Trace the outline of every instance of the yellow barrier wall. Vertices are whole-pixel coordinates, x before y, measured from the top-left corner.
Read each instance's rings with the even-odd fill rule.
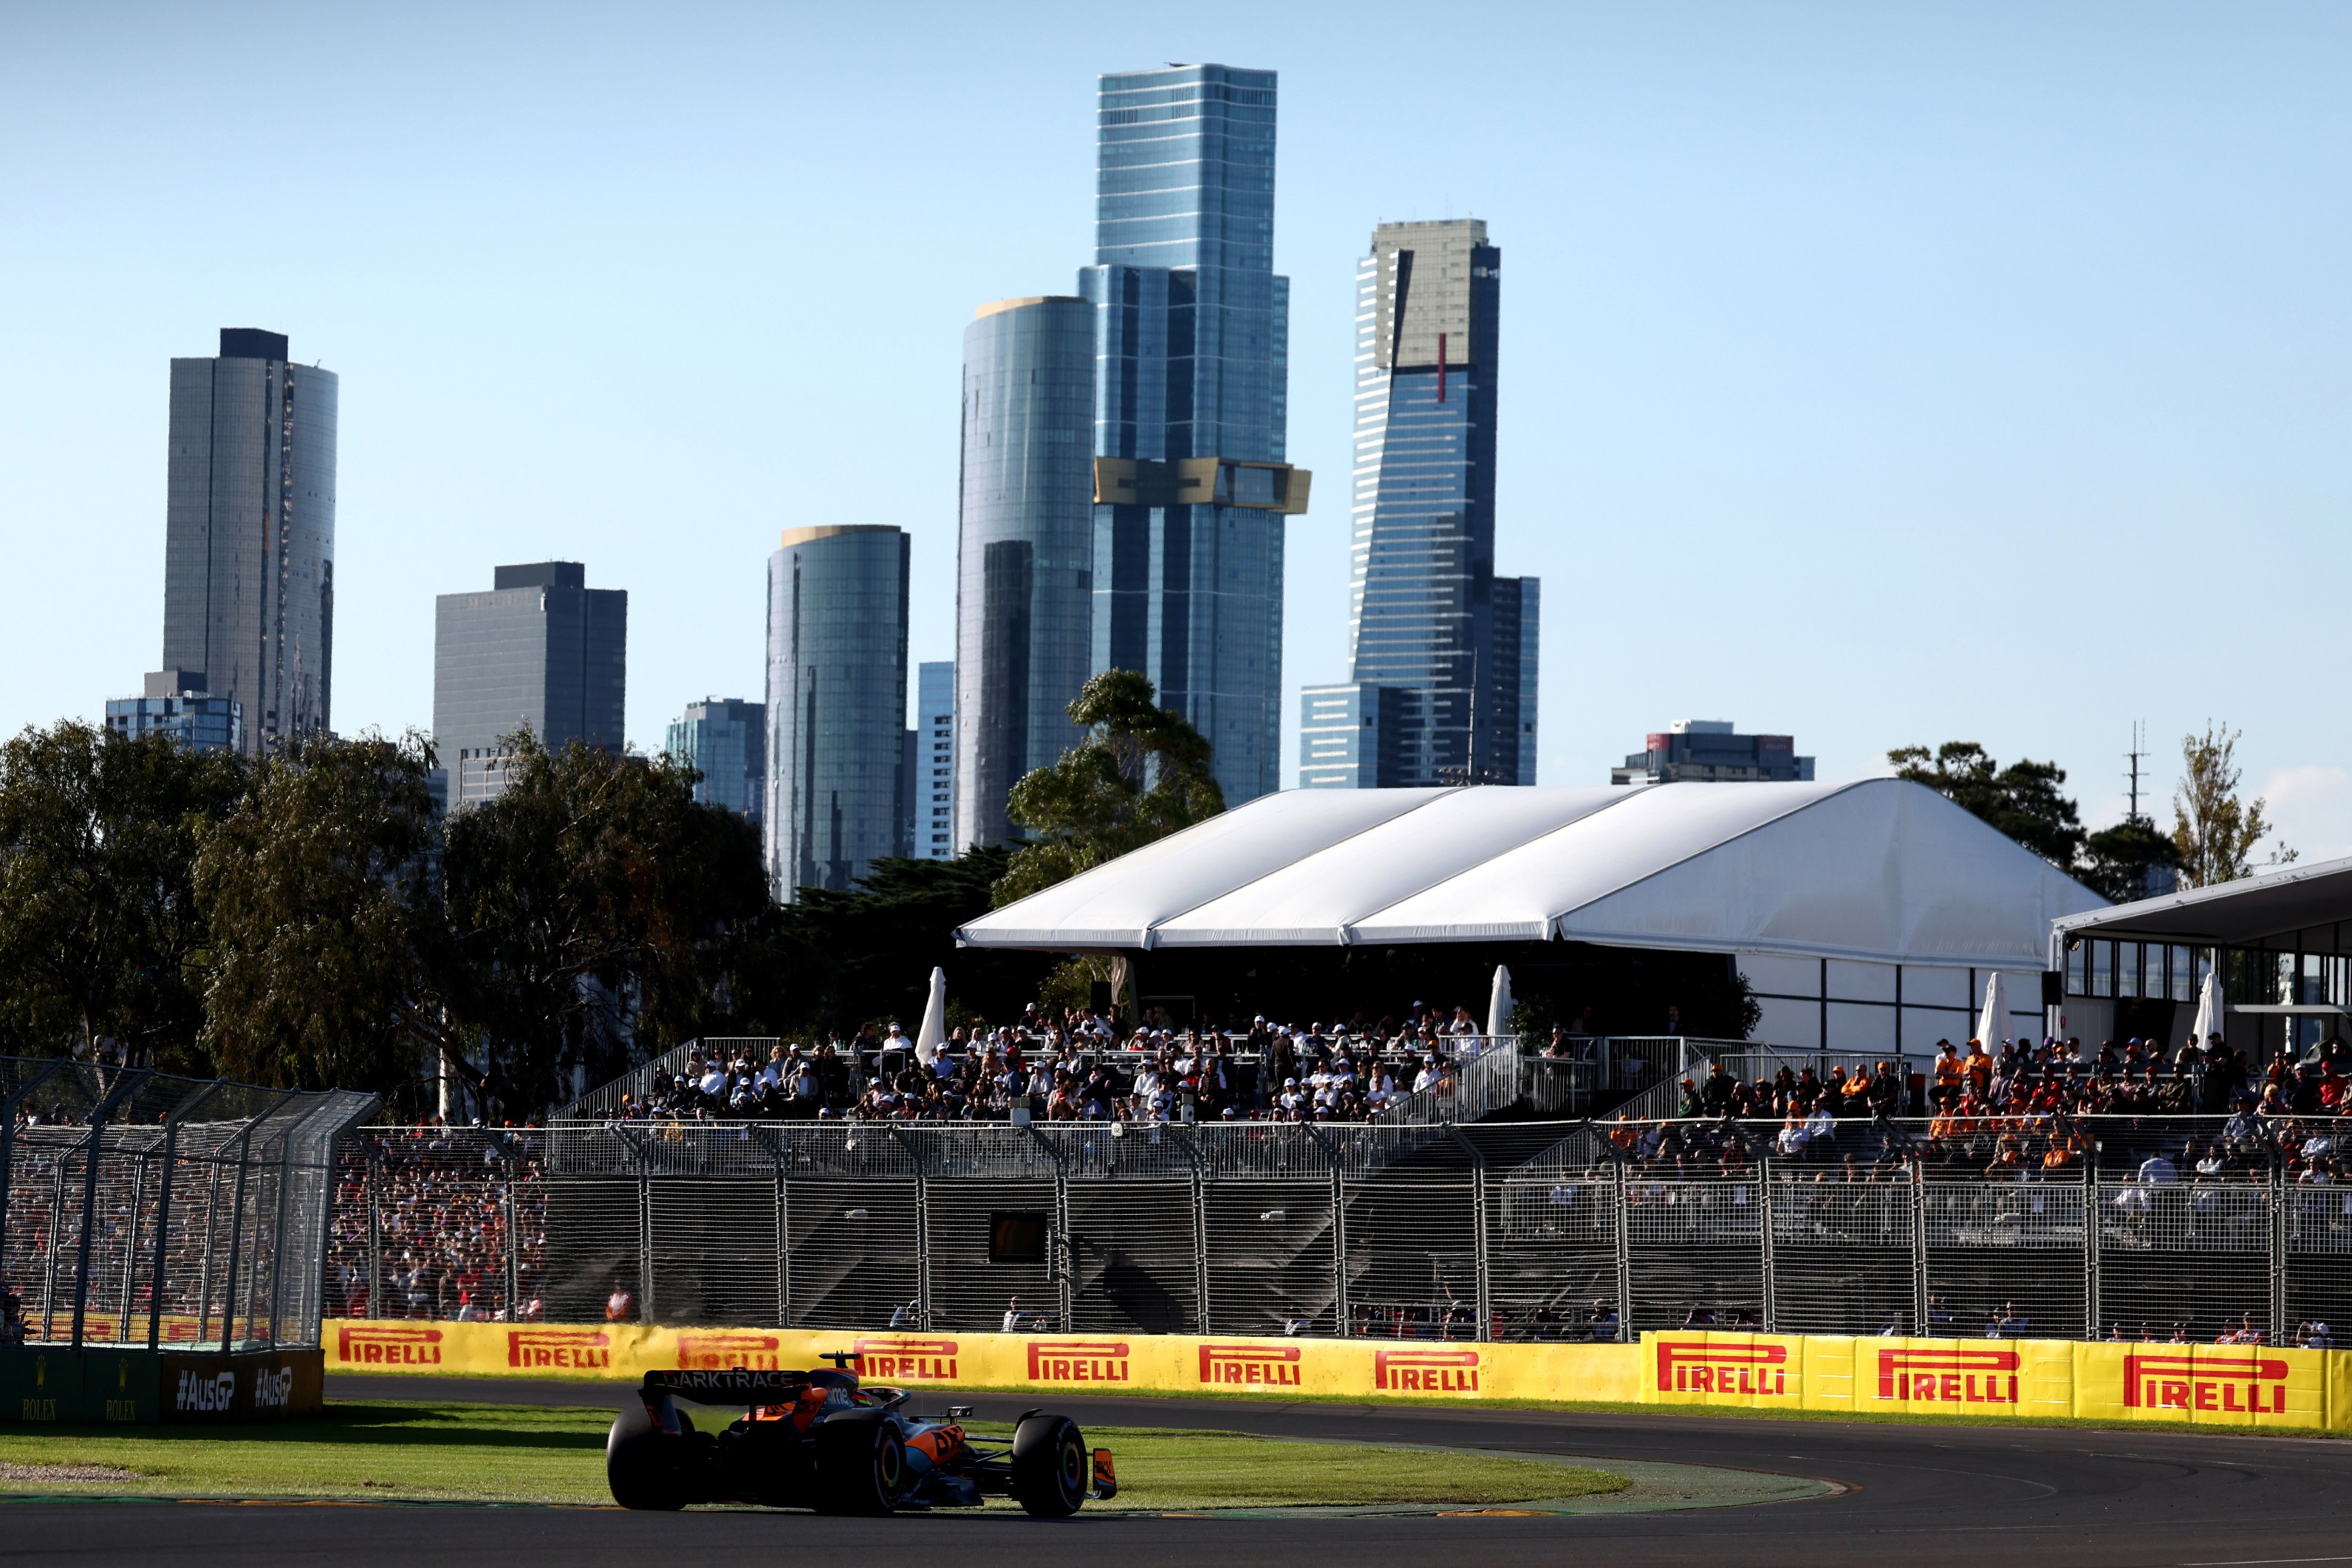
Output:
[[[326,1367],[331,1371],[633,1378],[656,1368],[809,1367],[826,1351],[854,1351],[869,1380],[913,1387],[982,1386],[1147,1393],[1238,1392],[1469,1400],[1496,1398],[2042,1418],[2065,1416],[2181,1421],[2242,1427],[2352,1427],[2352,1354],[2242,1346],[1748,1334],[1701,1331],[1644,1334],[1638,1344],[1489,1344],[1393,1341],[1084,1334],[931,1333],[331,1320],[325,1326]]]

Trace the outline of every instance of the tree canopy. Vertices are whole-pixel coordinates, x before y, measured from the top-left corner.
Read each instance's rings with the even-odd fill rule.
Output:
[[[1157,706],[1151,681],[1139,673],[1113,669],[1093,676],[1067,708],[1070,718],[1088,733],[1053,765],[1029,772],[1011,791],[1008,815],[1028,835],[995,887],[995,902],[1001,906],[1223,811],[1224,799],[1211,771],[1212,746],[1180,713]]]
[[[1931,756],[1925,746],[1906,746],[1886,754],[1898,777],[1927,784],[2061,869],[2073,873],[2085,839],[2074,801],[2060,791],[2068,775],[2054,763],[2021,759],[2003,768],[1977,741],[1949,741],[1939,746]]]
[[[2233,758],[2239,732],[2210,721],[2202,734],[2185,735],[2182,744],[2183,776],[2174,797],[2175,824],[2171,839],[2184,884],[2194,888],[2242,878],[2252,872],[2252,852],[2272,829],[2263,798],[2243,803],[2239,797],[2241,772]],[[2286,864],[2296,858],[2296,852],[2281,844],[2269,858],[2272,864]]]
[[[108,1051],[181,1070],[200,1069],[207,923],[195,894],[194,870],[205,835],[233,810],[246,785],[246,764],[233,753],[188,751],[162,735],[131,739],[74,720],[44,730],[29,728],[0,747],[0,1040],[8,1051],[47,1056],[69,1044],[86,1055]]]

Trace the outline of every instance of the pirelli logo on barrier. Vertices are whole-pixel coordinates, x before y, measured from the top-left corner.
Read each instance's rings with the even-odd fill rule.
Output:
[[[1445,1351],[1425,1350],[1381,1350],[1375,1354],[1375,1388],[1382,1392],[1475,1394],[1479,1391],[1480,1354],[1474,1350]]]
[[[858,1372],[862,1378],[906,1382],[952,1382],[958,1378],[959,1341],[950,1338],[880,1336],[857,1338],[852,1347],[858,1356]]]
[[[1298,1387],[1301,1382],[1301,1347],[1296,1344],[1204,1343],[1199,1347],[1199,1382],[1205,1385],[1255,1387]]]
[[[579,1328],[545,1327],[507,1330],[507,1366],[518,1370],[585,1371],[612,1369],[612,1336],[600,1330]]]
[[[1657,1392],[1730,1397],[1790,1396],[1789,1348],[1780,1344],[1714,1343],[1702,1340],[1661,1339],[1654,1342]]]
[[[412,1368],[442,1364],[444,1332],[436,1328],[348,1324],[339,1329],[337,1339],[339,1364],[346,1365]]]
[[[2017,1406],[2019,1400],[2019,1373],[2022,1357],[2015,1351],[1966,1348],[1948,1349],[1897,1348],[1877,1350],[1877,1397],[1882,1400]]]
[[[2124,1364],[2124,1404],[2126,1408],[2252,1415],[2285,1413],[2290,1368],[2286,1360],[2253,1355],[2193,1354],[2127,1354]]]
[[[677,1366],[682,1370],[714,1370],[736,1368],[753,1370],[780,1370],[782,1365],[781,1341],[776,1335],[744,1332],[709,1331],[681,1331],[677,1336]]]
[[[1130,1345],[1124,1341],[1031,1340],[1026,1346],[1028,1375],[1031,1382],[1070,1383],[1127,1383],[1131,1381]]]

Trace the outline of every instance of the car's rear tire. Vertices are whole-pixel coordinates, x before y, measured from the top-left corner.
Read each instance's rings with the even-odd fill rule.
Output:
[[[633,1398],[620,1411],[608,1434],[606,1462],[608,1485],[615,1501],[625,1509],[672,1511],[684,1507],[683,1488],[674,1462],[678,1441],[656,1428],[642,1402]]]
[[[1085,1501],[1091,1477],[1091,1457],[1077,1425],[1062,1416],[1036,1415],[1023,1418],[1015,1431],[1012,1451],[1013,1489],[1015,1498],[1031,1517],[1059,1518],[1074,1514]]]
[[[854,1515],[887,1515],[895,1511],[908,1478],[904,1444],[895,1425],[882,1411],[857,1411],[829,1416],[814,1430],[816,1480],[814,1505],[821,1513]]]

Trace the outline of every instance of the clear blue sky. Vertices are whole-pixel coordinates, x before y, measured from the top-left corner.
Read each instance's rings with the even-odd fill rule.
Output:
[[[2352,7],[2005,5],[1946,5],[453,6],[16,5],[0,18],[0,730],[99,711],[160,661],[167,359],[211,352],[221,325],[274,328],[342,378],[335,721],[341,731],[430,726],[433,595],[488,585],[494,563],[563,556],[632,594],[629,733],[647,749],[687,700],[760,694],[764,561],[781,528],[828,521],[894,522],[915,536],[915,660],[951,653],[960,334],[982,300],[1067,289],[1090,252],[1094,76],[1168,60],[1215,60],[1282,73],[1276,264],[1293,277],[1292,458],[1319,472],[1317,514],[1290,525],[1286,688],[1344,677],[1352,265],[1378,220],[1479,215],[1507,255],[1500,427],[1499,564],[1545,579],[1541,782],[1583,784],[1678,716],[1794,733],[1827,779],[1881,772],[1889,746],[1963,737],[2066,766],[2095,824],[2116,815],[2130,723],[2147,720],[2168,790],[2181,733],[2212,716],[2243,727],[2246,771],[2305,854],[2352,852],[2352,734],[2341,720],[2339,594],[2352,559]]]

